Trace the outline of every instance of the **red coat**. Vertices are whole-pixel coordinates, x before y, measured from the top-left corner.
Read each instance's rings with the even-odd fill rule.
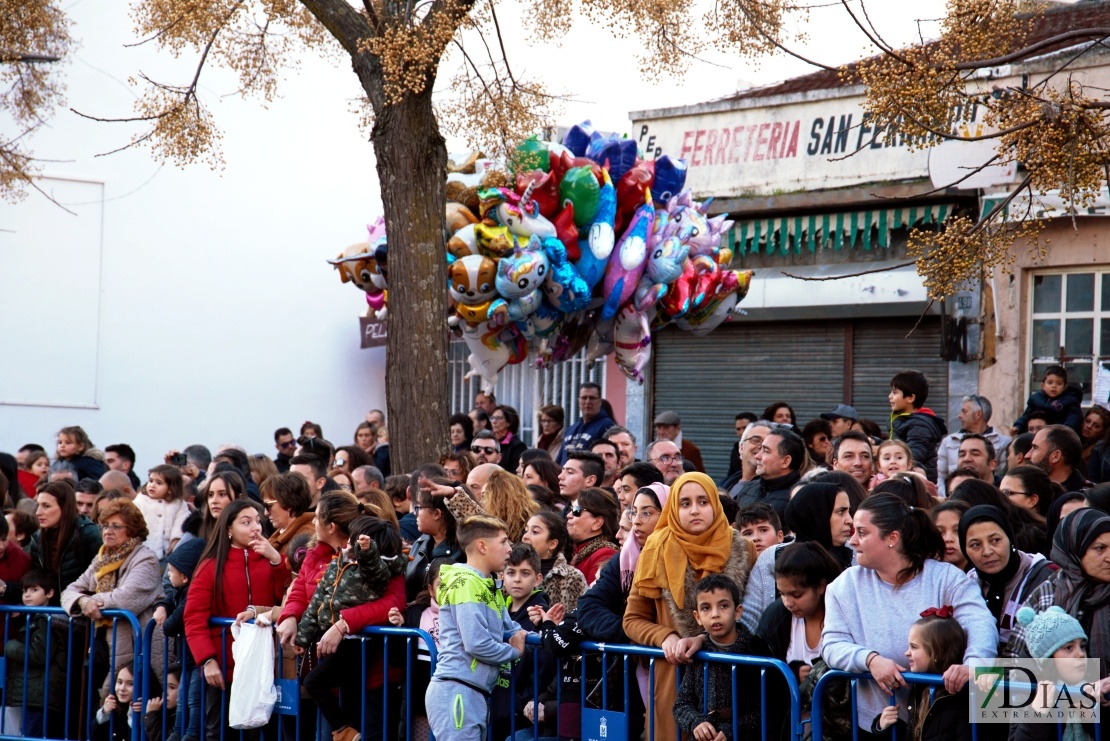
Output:
[[[280,604],[291,577],[287,562],[283,557],[279,565],[273,566],[261,555],[253,551],[232,547],[225,564],[221,582],[221,594],[215,595],[215,559],[208,559],[199,564],[191,581],[184,613],[186,641],[198,667],[211,658],[217,658],[227,682],[232,681],[234,662],[231,649],[232,640],[230,628],[207,625],[211,617],[233,618],[250,605],[265,606]],[[223,663],[226,648],[226,665]]]
[[[0,579],[7,586],[2,601],[11,604],[20,604],[22,600],[22,592],[20,586],[20,580],[31,568],[31,557],[17,545],[14,538],[9,541],[4,553],[0,558]]]
[[[20,469],[17,471],[18,477],[18,481],[26,496],[33,499],[36,495],[36,485],[39,481],[39,477],[31,472]]]
[[[583,575],[588,585],[592,585],[596,579],[598,573],[600,569],[608,560],[617,555],[617,551],[609,547],[601,547],[592,553],[582,561],[574,565]],[[580,544],[574,548],[576,552],[592,541],[592,539]]]

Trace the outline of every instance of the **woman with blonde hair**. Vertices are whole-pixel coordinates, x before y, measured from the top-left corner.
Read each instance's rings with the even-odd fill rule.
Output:
[[[540,508],[521,479],[508,471],[496,470],[490,476],[480,501],[476,501],[464,492],[462,496],[454,496],[462,487],[438,486],[430,493],[446,497],[446,507],[458,522],[472,515],[490,515],[500,519],[507,524],[507,534],[511,542],[516,543],[521,541],[529,520]]]
[[[376,516],[392,524],[395,529],[400,529],[399,522],[396,513],[389,495],[380,489],[374,487],[361,490],[355,495],[359,500],[370,506]]]

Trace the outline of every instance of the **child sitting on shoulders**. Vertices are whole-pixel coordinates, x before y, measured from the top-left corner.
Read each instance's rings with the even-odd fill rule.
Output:
[[[190,512],[189,506],[184,500],[184,482],[180,469],[172,465],[158,465],[148,471],[149,478],[143,493],[139,493],[134,500],[143,515],[149,534],[144,544],[155,553],[163,567],[166,558],[182,537],[182,527]]]
[[[1011,431],[1015,435],[1027,432],[1030,416],[1035,412],[1043,412],[1047,425],[1061,424],[1072,428],[1077,434],[1081,434],[1083,417],[1082,408],[1082,393],[1077,386],[1069,386],[1066,368],[1060,365],[1053,365],[1046,369],[1041,389],[1030,394],[1023,414],[1015,421]]]
[[[735,677],[736,685],[745,689],[737,693],[738,704],[734,708],[733,666],[694,659],[684,674],[674,703],[674,715],[677,726],[696,741],[729,741],[733,739],[733,727],[737,728],[739,738],[760,738],[760,700],[758,691],[753,692],[750,688],[759,686],[760,669],[753,667],[738,667]],[[695,588],[694,618],[709,636],[702,649],[708,652],[755,655],[758,643],[750,631],[739,622],[742,610],[739,588],[731,578],[720,574],[712,574],[702,579]],[[706,670],[709,674],[707,698],[703,693]]]
[[[942,687],[933,688],[923,685],[916,685],[911,688],[909,701],[905,708],[894,705],[888,706],[873,721],[871,732],[883,739],[890,739],[893,727],[897,729],[897,738],[918,741],[925,739],[954,739],[958,741],[971,741],[969,713],[969,691],[967,686],[953,696]],[[966,633],[954,617],[953,607],[944,607],[927,609],[909,630],[907,654],[909,672],[924,674],[944,674],[951,666],[962,664],[967,642]]]

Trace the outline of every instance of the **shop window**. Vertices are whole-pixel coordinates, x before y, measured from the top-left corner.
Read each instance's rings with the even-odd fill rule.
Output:
[[[1067,369],[1069,382],[1082,387],[1085,403],[1090,403],[1100,367],[1110,369],[1110,270],[1037,274],[1032,277],[1032,310],[1029,329],[1029,354],[1031,358],[1028,389],[1039,389],[1048,367],[1059,364]]]

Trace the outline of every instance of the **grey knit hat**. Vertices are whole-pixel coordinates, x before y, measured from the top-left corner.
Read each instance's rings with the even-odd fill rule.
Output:
[[[1017,621],[1024,629],[1024,636],[1031,658],[1047,659],[1061,647],[1073,640],[1086,640],[1087,638],[1079,621],[1065,612],[1062,607],[1053,605],[1044,611],[1038,613],[1029,607],[1022,607],[1017,614]]]

